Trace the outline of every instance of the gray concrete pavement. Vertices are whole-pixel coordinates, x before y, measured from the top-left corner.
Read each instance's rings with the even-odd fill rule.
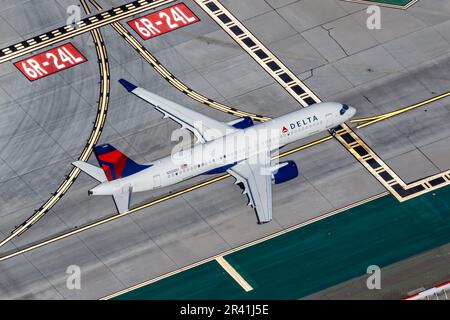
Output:
[[[298,179],[274,187],[274,222],[257,226],[255,214],[230,178],[65,240],[0,263],[0,299],[94,299],[162,274],[289,226],[382,192],[383,188],[356,160],[335,141],[328,142],[288,157],[298,163],[301,173]],[[359,110],[357,116],[372,116],[420,101],[448,90],[450,47],[449,30],[450,9],[445,1],[422,0],[408,10],[399,12],[383,8],[383,30],[369,32],[364,26],[365,6],[341,1],[288,0],[254,1],[224,0],[224,4],[290,68],[324,100],[349,102]],[[5,236],[44,202],[68,173],[88,138],[96,112],[98,95],[98,71],[94,48],[87,33],[71,41],[90,59],[87,63],[31,83],[9,63],[0,65],[0,156],[0,231]],[[300,106],[254,62],[192,1],[184,1],[202,20],[196,24],[142,43],[174,74],[192,88],[222,103],[248,111],[270,116],[279,116]],[[111,100],[106,126],[100,141],[112,143],[137,161],[150,161],[169,154],[174,143],[170,141],[170,135],[177,126],[119,87],[117,79],[124,77],[164,96],[222,121],[230,121],[232,117],[198,104],[169,85],[121,38],[108,26],[102,29],[110,58],[111,78]],[[407,182],[450,168],[448,144],[450,117],[448,99],[356,132]],[[0,250],[4,253],[63,231],[98,219],[115,211],[113,201],[108,197],[90,198],[86,192],[97,183],[82,174],[65,196],[45,218],[23,235]],[[9,1],[0,11],[0,44],[4,46],[63,24],[65,8],[72,1]],[[132,205],[140,204],[207,178],[200,177],[173,188],[133,196]],[[74,264],[80,266],[82,273],[82,290],[68,290],[66,286],[66,268]],[[124,1],[99,1],[106,8]],[[39,13],[29,21],[23,18],[31,12]]]

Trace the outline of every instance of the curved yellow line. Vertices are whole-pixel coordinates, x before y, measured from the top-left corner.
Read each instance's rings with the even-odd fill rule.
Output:
[[[144,60],[148,62],[154,69],[157,72],[173,86],[180,91],[197,101],[217,110],[239,117],[250,116],[253,120],[262,121],[270,120],[270,117],[261,116],[256,114],[232,108],[211,99],[189,88],[177,78],[164,66],[143,46],[139,42],[120,22],[115,22],[110,24],[141,56]],[[94,7],[98,10],[102,10],[102,7],[94,0],[89,0]]]
[[[100,95],[98,105],[98,110],[95,122],[86,146],[79,157],[80,161],[87,161],[92,153],[94,147],[100,138],[106,118],[109,101],[109,90],[110,86],[109,73],[109,67],[106,48],[103,43],[103,38],[99,29],[95,29],[90,32],[94,42],[99,62],[99,68],[101,81],[100,90]],[[0,246],[2,246],[10,241],[15,237],[21,235],[37,222],[60,200],[73,184],[81,172],[79,168],[73,168],[56,191],[37,211],[18,227],[13,230],[10,235],[0,242]],[[86,4],[85,0],[81,0],[82,5],[89,15],[89,9]]]

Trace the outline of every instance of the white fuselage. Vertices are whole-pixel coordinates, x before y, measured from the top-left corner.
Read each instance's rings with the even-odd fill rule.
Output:
[[[247,128],[230,130],[226,135],[205,143],[198,143],[182,153],[178,153],[152,162],[150,167],[133,175],[120,179],[102,183],[90,191],[95,195],[111,195],[119,190],[131,187],[133,192],[147,191],[176,184],[184,180],[222,168],[226,169],[242,161],[256,156],[263,150],[273,151],[290,143],[338,126],[351,118],[355,113],[355,109],[351,107],[341,115],[342,104],[329,102],[317,104]]]

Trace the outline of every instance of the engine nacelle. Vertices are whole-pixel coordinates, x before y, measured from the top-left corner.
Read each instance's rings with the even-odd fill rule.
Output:
[[[299,173],[298,170],[297,166],[295,162],[291,160],[285,162],[283,162],[271,168],[272,176],[272,182],[275,184],[279,184],[293,179],[297,177]]]
[[[246,117],[239,118],[230,122],[227,123],[237,129],[245,129],[254,125],[252,118],[248,116],[244,116]]]

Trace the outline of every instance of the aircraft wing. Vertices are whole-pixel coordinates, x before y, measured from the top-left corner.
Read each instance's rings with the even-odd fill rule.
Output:
[[[118,81],[130,92],[141,98],[154,106],[156,110],[160,111],[165,116],[162,118],[170,118],[181,125],[182,127],[191,131],[201,143],[215,139],[225,135],[227,130],[235,130],[234,128],[224,123],[211,118],[186,107],[180,105],[134,85],[123,79]]]
[[[255,209],[259,223],[265,223],[272,220],[272,184],[270,170],[270,152],[263,151],[263,154],[248,159],[227,170],[230,174],[236,178],[235,184],[243,183],[245,189],[243,194],[247,194],[249,201],[249,205]]]

